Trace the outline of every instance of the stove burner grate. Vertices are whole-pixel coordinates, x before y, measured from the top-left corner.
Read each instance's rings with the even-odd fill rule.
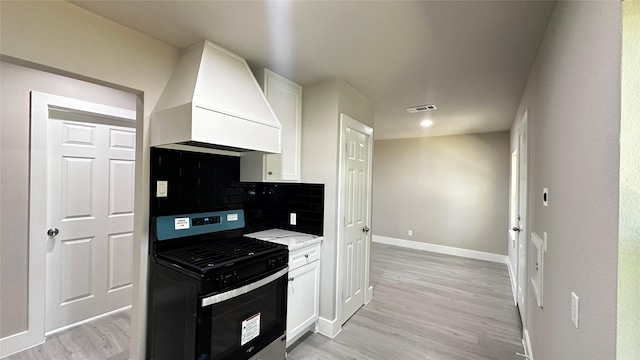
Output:
[[[230,239],[218,240],[203,244],[163,251],[160,255],[165,258],[171,261],[196,270],[200,272],[229,265],[229,264],[241,261],[254,256],[269,252],[276,248],[280,248],[277,244],[255,239],[242,237]]]

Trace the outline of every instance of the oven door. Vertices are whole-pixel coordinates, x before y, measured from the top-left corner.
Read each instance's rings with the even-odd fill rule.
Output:
[[[199,305],[196,353],[196,360],[247,359],[283,335],[286,330],[287,282],[288,267],[286,267],[274,273],[251,283],[229,291],[201,296]]]

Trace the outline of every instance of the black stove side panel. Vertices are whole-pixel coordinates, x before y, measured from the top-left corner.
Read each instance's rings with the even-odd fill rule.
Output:
[[[167,268],[155,262],[151,262],[150,269],[148,299],[147,348],[147,359],[154,360],[165,360],[194,359],[196,351],[196,339],[198,300],[198,295],[200,291],[199,282],[175,271]]]

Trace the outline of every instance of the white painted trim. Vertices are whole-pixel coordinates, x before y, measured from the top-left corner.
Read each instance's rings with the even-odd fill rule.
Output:
[[[103,118],[116,119],[130,121],[136,119],[136,111],[83,101],[70,98],[32,91],[31,96],[31,138],[29,179],[30,183],[29,204],[29,248],[28,321],[28,329],[23,332],[0,339],[0,358],[43,343],[45,339],[45,287],[46,239],[45,232],[47,228],[46,220],[47,154],[47,123],[50,108],[83,114],[94,114]]]
[[[528,331],[525,327],[523,333],[523,343],[525,354],[526,355],[528,356],[528,360],[533,360],[534,358],[532,352],[531,342],[530,339]]]
[[[367,289],[365,297],[365,305],[369,303],[373,298],[373,286],[369,286]]]
[[[508,256],[504,255],[465,249],[440,245],[407,240],[373,235],[372,241],[378,243],[403,247],[413,249],[433,252],[462,257],[475,259],[499,263],[508,264]]]
[[[514,303],[517,307],[517,280],[515,277],[515,272],[513,268],[513,265],[509,256],[507,256],[507,266],[509,274],[510,281],[512,292]]]
[[[79,326],[108,316],[131,309],[131,305],[102,314],[98,315],[94,317],[77,322],[57,329],[48,332],[44,335],[48,336]]]
[[[11,355],[42,344],[45,340],[44,336],[40,339],[35,339],[33,333],[26,329],[25,331],[0,339],[0,358],[4,358]]]
[[[335,338],[341,331],[342,327],[340,323],[337,318],[330,320],[326,319],[320,316],[317,323],[317,332],[327,337],[331,338]]]

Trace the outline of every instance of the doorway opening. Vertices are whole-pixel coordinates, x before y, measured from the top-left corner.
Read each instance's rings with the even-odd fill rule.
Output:
[[[31,91],[31,125],[29,211],[29,275],[28,330],[16,336],[11,348],[24,349],[44,342],[46,335],[130,308],[132,301],[133,250],[133,215],[135,179],[136,111],[38,92]]]

